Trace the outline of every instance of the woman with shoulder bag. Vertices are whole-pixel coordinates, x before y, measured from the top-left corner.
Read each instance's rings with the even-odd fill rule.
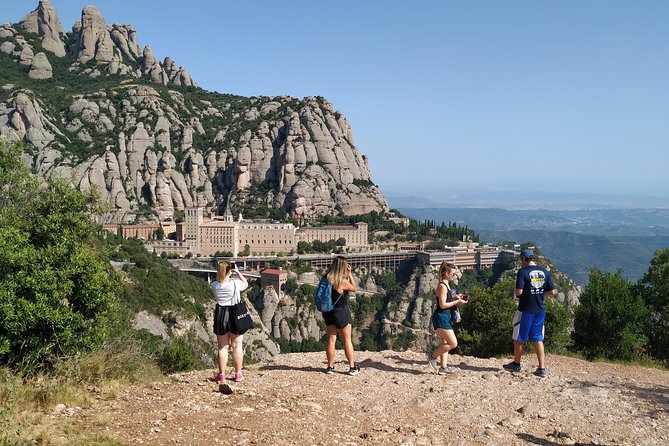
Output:
[[[465,299],[463,294],[455,294],[451,289],[449,283],[455,277],[456,269],[455,265],[444,261],[440,266],[438,274],[439,283],[435,292],[437,303],[437,307],[434,312],[432,318],[433,327],[439,336],[441,341],[440,346],[433,352],[427,352],[427,359],[429,364],[441,374],[447,374],[453,371],[447,366],[448,352],[457,347],[457,339],[453,330],[452,319],[453,309],[457,309],[456,306],[469,302]]]
[[[228,356],[228,350],[231,346],[235,373],[234,380],[238,382],[243,380],[242,370],[243,364],[243,354],[242,343],[243,335],[247,329],[239,327],[235,310],[241,301],[240,293],[249,287],[246,279],[237,269],[235,264],[223,261],[217,264],[217,280],[210,283],[217,303],[214,314],[214,332],[217,336],[218,352],[218,369],[219,373],[216,382],[225,381]]]

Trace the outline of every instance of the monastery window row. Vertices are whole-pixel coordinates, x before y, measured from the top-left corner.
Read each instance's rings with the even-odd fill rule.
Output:
[[[288,241],[277,240],[279,241],[275,242],[275,240],[271,240],[269,244],[275,244],[275,243],[280,245],[283,244],[289,244],[291,243]],[[242,240],[239,241],[240,245],[241,243],[250,244],[256,244],[256,241],[252,239],[249,242],[248,238],[244,243]],[[261,242],[260,240],[257,240],[257,244],[262,244],[267,244],[267,240],[263,240],[262,243]]]

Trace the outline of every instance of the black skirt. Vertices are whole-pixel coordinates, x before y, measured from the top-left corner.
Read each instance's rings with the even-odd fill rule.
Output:
[[[244,334],[246,330],[239,330],[236,326],[234,319],[230,317],[232,306],[222,306],[217,304],[215,308],[214,317],[214,333],[217,335],[224,335],[228,333],[235,334]]]

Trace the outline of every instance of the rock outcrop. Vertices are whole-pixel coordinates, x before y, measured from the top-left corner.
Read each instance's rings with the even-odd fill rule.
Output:
[[[52,67],[49,62],[45,53],[39,53],[34,56],[29,71],[28,76],[33,79],[48,79],[52,77],[53,73]]]
[[[23,18],[18,24],[27,31],[41,36],[41,43],[44,49],[48,50],[59,57],[65,56],[66,52],[64,43],[62,37],[64,34],[64,30],[55,10],[48,0],[40,0],[37,8],[32,12]]]
[[[86,5],[68,40],[73,43],[61,57],[70,72],[66,77],[54,70],[52,57],[61,55],[57,43],[65,40],[55,9],[45,0],[18,24],[0,26],[0,50],[28,68],[28,77],[38,80],[51,78],[54,85],[47,87],[37,84],[31,90],[7,84],[0,99],[0,133],[10,140],[23,140],[33,147],[31,167],[43,177],[67,178],[81,188],[96,187],[111,206],[107,221],[120,222],[133,221],[141,209],[153,209],[153,214],[143,213],[145,219],[173,217],[176,212],[194,204],[211,208],[230,204],[234,209],[283,208],[292,216],[306,221],[331,214],[360,214],[389,208],[378,187],[373,184],[367,160],[356,148],[351,127],[345,117],[323,98],[263,97],[246,98],[201,91],[186,69],[167,56],[161,64],[148,45],[141,49],[132,25],[107,25],[97,8]],[[37,51],[37,42],[48,51]],[[79,76],[74,86],[72,76]]]

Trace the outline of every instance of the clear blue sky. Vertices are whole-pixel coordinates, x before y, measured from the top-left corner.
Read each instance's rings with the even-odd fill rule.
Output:
[[[85,4],[95,4],[109,23],[133,23],[141,46],[150,44],[159,59],[169,56],[185,67],[200,86],[209,90],[248,96],[260,95],[323,96],[350,120],[358,150],[368,156],[374,180],[386,192],[488,190],[497,192],[531,187],[544,192],[628,193],[669,197],[669,1],[568,0],[552,1],[471,1],[341,0],[336,2],[256,0],[235,1],[51,0],[65,29],[69,30]],[[0,22],[16,22],[37,6],[37,0],[2,0]]]

